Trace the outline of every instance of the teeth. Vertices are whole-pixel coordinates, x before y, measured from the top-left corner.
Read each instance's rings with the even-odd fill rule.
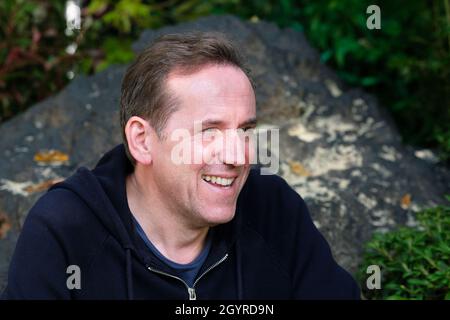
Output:
[[[214,176],[203,175],[205,176],[201,177],[206,181],[210,181],[215,184],[218,184],[223,186],[227,186],[231,185],[234,180],[234,178],[228,178],[230,179]]]

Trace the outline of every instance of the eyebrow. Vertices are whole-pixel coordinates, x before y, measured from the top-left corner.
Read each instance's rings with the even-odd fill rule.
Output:
[[[223,126],[225,123],[221,120],[211,119],[207,119],[202,121],[202,125],[203,127],[214,126]],[[238,127],[252,126],[256,126],[257,124],[257,118],[255,117],[253,117],[241,123]]]

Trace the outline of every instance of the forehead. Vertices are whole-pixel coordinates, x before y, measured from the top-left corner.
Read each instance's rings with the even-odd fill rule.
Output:
[[[169,75],[166,84],[170,94],[174,94],[183,107],[194,107],[198,111],[204,107],[213,108],[227,107],[229,108],[236,104],[242,107],[254,107],[255,102],[255,98],[252,86],[246,74],[240,69],[236,67],[228,65],[207,65],[194,73],[187,75],[174,72]]]

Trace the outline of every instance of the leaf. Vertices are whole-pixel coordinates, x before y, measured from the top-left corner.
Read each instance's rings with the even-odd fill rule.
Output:
[[[59,182],[63,181],[63,179],[59,178],[55,179],[51,179],[35,184],[28,186],[23,190],[31,194],[32,193],[45,191],[46,190],[55,184]]]
[[[364,86],[372,86],[378,83],[379,82],[379,78],[377,77],[364,77],[363,79],[362,77],[361,84]]]
[[[103,70],[113,64],[122,64],[130,62],[134,57],[134,53],[131,48],[131,41],[127,40],[124,41],[113,37],[108,37],[101,46],[106,55],[102,62],[96,66],[96,71],[98,72]]]
[[[353,52],[358,50],[360,48],[360,44],[354,39],[350,38],[344,38],[340,40],[338,40],[336,51],[336,61],[339,67],[343,67],[345,65],[346,57],[349,54]]]
[[[420,279],[409,279],[408,278],[407,283],[411,285],[426,286],[428,283],[428,281]]]
[[[3,212],[0,211],[0,239],[4,239],[6,236],[6,235],[11,228],[11,225],[10,220],[7,215]]]
[[[35,154],[34,157],[34,161],[35,161],[42,164],[52,164],[56,165],[64,163],[69,161],[69,155],[57,150],[49,150],[47,151],[41,151]]]
[[[401,205],[402,209],[406,210],[410,207],[411,203],[411,196],[408,192],[407,194],[403,195],[400,202],[400,207]]]
[[[295,174],[301,176],[305,176],[305,177],[310,175],[310,173],[300,162],[296,161],[290,161],[289,163],[291,171]]]
[[[87,8],[88,15],[89,14],[93,14],[104,11],[107,8],[109,0],[92,0]]]
[[[408,299],[402,296],[398,295],[392,295],[387,297],[386,296],[386,300],[408,300]]]
[[[333,51],[331,50],[327,50],[321,54],[320,60],[325,63],[326,62],[332,57],[333,53]]]

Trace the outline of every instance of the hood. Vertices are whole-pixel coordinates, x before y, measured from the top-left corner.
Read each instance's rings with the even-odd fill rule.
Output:
[[[118,145],[103,156],[92,171],[84,167],[79,168],[76,173],[64,181],[53,186],[50,190],[58,188],[68,189],[76,194],[83,200],[104,226],[120,243],[124,248],[133,246],[130,235],[133,226],[127,203],[125,182],[126,176],[133,172],[133,166],[126,156],[123,145]]]
[[[127,175],[133,171],[133,166],[126,156],[123,144],[117,146],[103,156],[92,171],[84,167],[79,168],[76,173],[64,181],[53,186],[49,190],[60,188],[68,189],[78,195],[87,205],[113,237],[115,237],[124,249],[126,258],[125,262],[127,285],[127,295],[129,299],[133,299],[133,290],[131,262],[131,251],[135,249],[131,236],[134,232],[134,228],[131,215],[127,205],[125,181]]]
[[[82,167],[77,170],[75,174],[64,181],[54,185],[50,189],[64,188],[73,192],[84,201],[93,213],[110,233],[121,245],[125,252],[128,299],[133,299],[131,260],[132,251],[147,264],[142,254],[142,247],[136,246],[136,234],[133,220],[128,204],[126,193],[126,177],[133,172],[134,168],[126,155],[124,145],[120,144],[108,152],[102,157],[93,170]],[[200,272],[221,257],[225,253],[229,251],[231,246],[235,244],[238,233],[239,199],[235,217],[231,222],[215,227],[215,235],[210,253]],[[242,285],[237,281],[238,298],[243,294],[239,289]],[[237,268],[238,278],[241,273],[241,267],[238,262]],[[236,260],[240,262],[239,253]],[[237,249],[240,244],[236,243]],[[157,267],[161,265],[156,262]]]

